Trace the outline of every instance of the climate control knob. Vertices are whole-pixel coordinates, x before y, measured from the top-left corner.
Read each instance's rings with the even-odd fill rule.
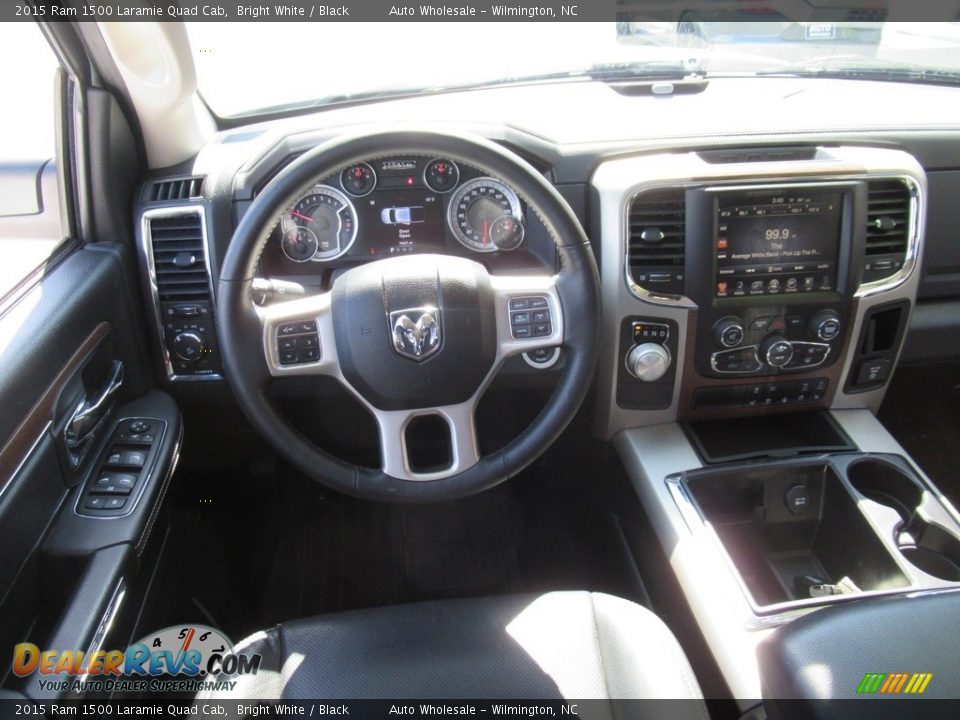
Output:
[[[841,325],[838,314],[832,310],[824,310],[815,314],[811,320],[810,325],[810,333],[818,339],[825,342],[829,342],[835,339],[840,335]]]
[[[793,357],[793,345],[784,337],[777,335],[772,335],[765,339],[760,347],[760,356],[770,367],[779,368],[786,366]]]
[[[636,346],[631,349],[626,358],[626,366],[631,375],[645,382],[653,382],[663,377],[669,369],[672,360],[669,350],[664,346],[654,343],[645,343]]]
[[[716,343],[720,346],[726,348],[734,348],[741,344],[744,338],[744,328],[739,318],[735,317],[727,317],[718,321],[714,327],[714,338]]]
[[[172,343],[172,348],[175,354],[181,359],[187,361],[195,361],[200,359],[204,349],[203,339],[195,332],[186,331],[177,334]]]

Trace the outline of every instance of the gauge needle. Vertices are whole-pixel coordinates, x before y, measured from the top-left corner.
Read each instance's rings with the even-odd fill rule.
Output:
[[[482,227],[482,240],[483,244],[487,244],[489,241],[489,226],[488,222],[484,219]]]
[[[311,223],[313,219],[310,217],[302,214],[295,211],[289,211],[290,215],[307,221]]]

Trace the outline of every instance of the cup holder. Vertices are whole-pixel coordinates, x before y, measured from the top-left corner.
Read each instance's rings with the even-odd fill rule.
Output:
[[[960,538],[944,527],[953,524],[937,501],[913,478],[900,468],[886,461],[869,458],[853,462],[847,469],[847,477],[854,489],[866,498],[895,511],[901,520],[893,529],[893,537],[902,555],[917,568],[930,575],[946,581],[960,582]]]

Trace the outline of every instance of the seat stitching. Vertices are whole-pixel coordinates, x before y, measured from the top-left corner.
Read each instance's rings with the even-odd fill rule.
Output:
[[[679,648],[678,642],[674,636],[663,627],[657,627],[658,631],[668,639],[666,643],[681,670],[680,674],[692,698],[696,703],[698,711],[698,715],[706,720],[709,720],[709,714],[705,712],[704,704],[696,697],[702,695],[695,677],[689,670],[689,661]]]
[[[596,646],[598,661],[600,665],[601,675],[606,696],[607,701],[610,708],[610,713],[613,718],[615,715],[613,708],[612,699],[608,683],[602,649],[600,641],[597,619],[597,614],[593,593],[588,593],[590,605],[592,623],[594,634],[594,641]]]

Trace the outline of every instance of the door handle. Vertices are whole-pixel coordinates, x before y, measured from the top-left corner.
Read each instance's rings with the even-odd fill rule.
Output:
[[[112,399],[122,385],[124,378],[124,364],[119,360],[114,360],[107,379],[100,391],[92,398],[84,398],[77,407],[67,424],[64,433],[64,439],[68,448],[76,448],[86,443],[92,433],[106,415]]]

